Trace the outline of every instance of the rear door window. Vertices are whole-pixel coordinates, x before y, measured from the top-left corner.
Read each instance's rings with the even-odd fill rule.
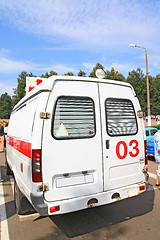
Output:
[[[107,131],[110,136],[117,136],[132,135],[136,134],[138,130],[135,112],[134,109],[132,102],[128,99],[108,98],[105,103],[106,115]]]
[[[88,97],[78,97],[66,96],[63,96],[59,97],[56,103],[54,114],[53,124],[52,129],[52,134],[54,138],[58,139],[89,138],[94,136],[95,134],[95,112],[94,103],[92,99]]]

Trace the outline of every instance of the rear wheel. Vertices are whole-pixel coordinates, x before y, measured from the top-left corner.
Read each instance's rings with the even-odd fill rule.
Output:
[[[12,175],[12,171],[9,166],[7,162],[6,163],[6,171],[7,175]]]
[[[22,193],[19,188],[15,180],[14,181],[14,199],[15,203],[16,213],[20,215],[28,213],[35,212],[35,210],[31,205],[28,200]]]

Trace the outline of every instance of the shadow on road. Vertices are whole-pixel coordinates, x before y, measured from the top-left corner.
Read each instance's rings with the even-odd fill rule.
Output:
[[[152,211],[154,202],[155,193],[153,187],[150,185],[147,192],[143,193],[138,196],[127,199],[107,205],[102,206],[90,209],[88,209],[76,212],[63,215],[59,215],[50,217],[50,218],[57,226],[67,237],[72,238],[86,234],[97,230],[106,227],[128,220],[132,218],[146,214],[151,211]]]
[[[54,231],[47,238],[43,236],[36,239],[58,239],[72,238],[84,235],[88,233],[93,233],[96,240],[98,237],[96,238],[96,233],[95,231],[106,227],[112,226],[118,223],[123,222],[132,218],[144,215],[152,211],[154,204],[155,193],[153,187],[150,185],[147,192],[143,193],[138,196],[127,199],[107,205],[102,206],[84,210],[68,214],[53,216],[49,218],[54,224],[50,228]],[[15,210],[13,198],[12,194],[12,190],[9,177],[5,173],[4,166],[1,166],[1,171],[4,188],[5,204],[7,217],[8,219],[15,215]],[[41,217],[36,218],[33,223],[39,220],[45,219]],[[65,234],[64,238],[61,233]],[[123,227],[123,231],[125,231],[125,227]],[[58,227],[55,230],[55,225]],[[59,234],[59,238],[58,237],[57,233]],[[55,238],[53,236],[54,233]]]

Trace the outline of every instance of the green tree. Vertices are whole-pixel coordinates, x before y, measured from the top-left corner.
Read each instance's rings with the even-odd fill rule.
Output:
[[[109,71],[108,69],[106,72],[106,78],[116,80],[129,82],[133,87],[138,97],[143,111],[147,114],[147,95],[146,78],[144,75],[143,71],[139,68],[128,73],[126,80],[124,76],[113,68]],[[150,90],[151,115],[152,114],[156,115],[160,113],[160,82],[160,74],[159,74],[155,77],[149,76]],[[12,98],[12,100],[13,100],[11,105],[14,106],[25,94],[26,78],[27,76],[32,77],[33,77],[33,73],[21,72],[17,79],[17,88],[14,89],[14,94]],[[104,70],[104,66],[99,63],[97,63],[93,69],[89,76],[92,77],[96,77],[95,73],[97,69],[101,69]],[[52,69],[49,73],[43,74],[39,77],[47,78],[54,75],[59,75],[54,71]],[[78,76],[86,76],[86,74],[84,71],[80,70],[78,74]],[[67,76],[66,75],[70,76],[74,76],[73,72],[69,72],[63,75]]]
[[[14,94],[12,98],[13,100],[13,106],[19,102],[26,93],[25,94],[26,80],[27,75],[28,77],[32,77],[35,76],[31,73],[28,73],[24,71],[22,72],[20,72],[22,73],[18,75],[19,77],[17,79],[18,85],[17,83],[17,88],[13,89]]]
[[[101,69],[104,70],[103,64],[102,66],[100,63],[97,63],[95,67],[93,67],[93,69],[89,76],[90,77],[98,78],[97,77],[95,73],[97,69]]]
[[[67,72],[69,73],[65,73],[64,76],[73,76],[75,75],[71,72]]]
[[[140,103],[142,109],[146,114],[147,112],[147,93],[146,80],[144,76],[143,71],[139,68],[136,69],[138,70],[133,70],[130,72],[129,73],[127,78],[126,81],[132,85],[135,91]]]
[[[47,71],[45,75],[42,74],[40,77],[43,78],[49,78],[49,77],[54,75],[58,75],[55,71],[51,70],[49,74]]]
[[[159,115],[160,113],[160,74],[156,75],[156,77],[153,77],[149,76],[150,97],[150,101],[151,113],[153,115]]]
[[[47,71],[46,73],[41,75],[40,77],[44,78],[48,78],[49,77],[49,73]]]
[[[86,77],[86,73],[84,71],[80,70],[78,74],[78,76]]]
[[[112,68],[111,71],[107,70],[106,73],[106,78],[108,79],[121,81],[125,81],[125,77],[120,73],[119,74],[117,70],[116,72],[114,68]]]
[[[2,94],[0,98],[0,118],[9,119],[11,113],[12,107],[12,99],[5,91],[5,94]]]

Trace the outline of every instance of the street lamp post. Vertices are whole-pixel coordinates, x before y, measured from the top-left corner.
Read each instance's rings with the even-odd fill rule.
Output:
[[[147,53],[146,48],[139,46],[138,46],[134,44],[131,44],[128,46],[132,47],[136,47],[141,48],[145,50],[146,65],[146,72],[147,86],[147,107],[148,121],[148,126],[151,126],[151,122],[150,107],[150,100],[149,85],[148,70],[148,64]]]

